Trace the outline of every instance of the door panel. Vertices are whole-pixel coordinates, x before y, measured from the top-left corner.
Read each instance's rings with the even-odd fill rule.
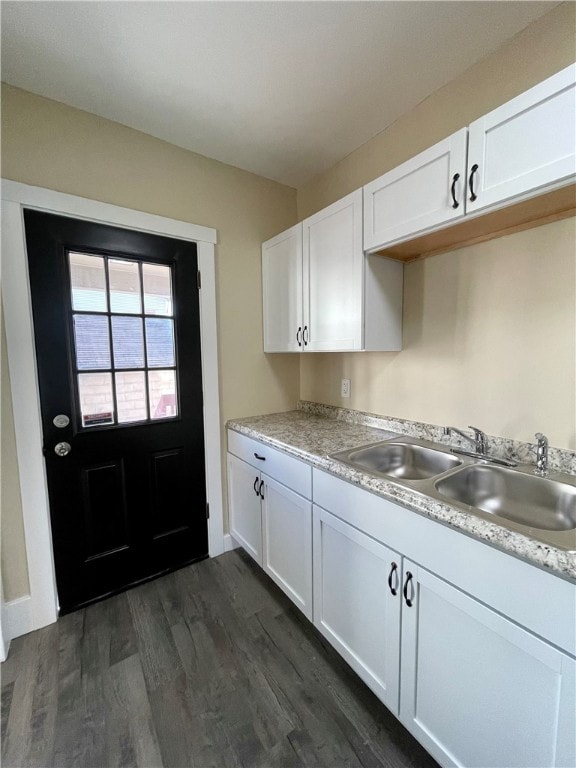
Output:
[[[465,181],[467,132],[464,128],[385,174],[381,177],[364,186],[364,248],[367,250],[383,246],[463,216],[465,212]]]
[[[566,714],[573,720],[575,664],[572,659],[499,614],[415,564],[405,561],[403,573],[413,575],[412,605],[402,607],[402,665],[401,720],[442,765],[505,768],[532,766],[572,766],[574,759],[574,730],[566,730]]]
[[[268,574],[305,614],[312,621],[312,506],[311,502],[275,480],[265,476],[265,483],[263,491],[262,513],[263,567]]]
[[[207,556],[207,537],[201,363],[196,244],[32,211],[24,211],[47,474],[58,593],[62,613],[163,572]],[[70,452],[59,456],[54,449],[59,441],[70,444]],[[70,421],[64,427],[56,426],[55,417],[65,415]]]
[[[228,491],[230,522],[230,532],[232,536],[258,564],[262,566],[262,530],[260,485],[262,481],[259,471],[245,462],[228,453]]]
[[[126,494],[123,460],[81,468],[81,477],[86,539],[85,544],[87,560],[102,556],[109,552],[128,546],[128,528]]]
[[[468,212],[482,209],[568,179],[576,174],[576,68],[572,65],[472,123],[469,128],[468,166],[474,196],[468,191],[466,206]]]
[[[303,326],[302,311],[302,224],[298,224],[285,232],[264,243],[262,247],[263,320],[264,352],[295,352],[303,350],[302,331]]]
[[[400,596],[399,592],[401,559],[397,553],[315,505],[313,515],[314,625],[325,636],[380,699],[394,714],[398,714],[400,666]]]
[[[304,347],[309,351],[345,351],[362,349],[363,341],[362,309],[363,305],[364,261],[362,242],[362,190],[357,190],[303,222]]]

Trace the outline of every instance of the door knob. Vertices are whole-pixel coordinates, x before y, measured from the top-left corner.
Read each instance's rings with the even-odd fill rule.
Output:
[[[57,455],[62,457],[68,455],[71,450],[71,445],[67,442],[58,442],[54,447],[54,451]]]

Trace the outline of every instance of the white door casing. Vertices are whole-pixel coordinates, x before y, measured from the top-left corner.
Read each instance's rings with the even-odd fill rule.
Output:
[[[215,244],[218,236],[214,229],[3,179],[2,184],[2,289],[13,405],[30,594],[5,604],[6,626],[3,630],[5,641],[55,622],[58,608],[50,524],[50,516],[44,459],[42,453],[42,434],[23,214],[25,208],[196,242],[199,268],[202,276],[200,303],[204,405],[204,428],[207,498],[210,508],[208,524],[209,553],[212,558],[224,552],[222,500],[220,426],[215,284]]]

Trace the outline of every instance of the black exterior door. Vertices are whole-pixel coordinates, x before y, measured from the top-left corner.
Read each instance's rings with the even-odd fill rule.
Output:
[[[151,577],[208,556],[207,536],[201,360],[196,244],[188,242],[28,210],[24,212],[48,486],[60,613],[65,613]]]

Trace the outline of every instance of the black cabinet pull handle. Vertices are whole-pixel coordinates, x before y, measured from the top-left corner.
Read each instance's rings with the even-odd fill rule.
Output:
[[[264,461],[266,460],[266,457],[258,455],[255,451],[254,453],[254,457],[259,460]]]
[[[459,207],[459,203],[456,198],[455,191],[456,184],[460,177],[460,174],[456,173],[453,177],[451,188],[451,194],[453,202],[453,206],[452,204],[453,209],[457,209]]]
[[[406,580],[404,586],[403,593],[406,604],[408,607],[412,607],[414,594],[413,592],[412,581],[413,577],[412,573],[408,571],[406,575]],[[411,588],[411,595],[412,596],[408,597],[408,588],[409,584]]]
[[[475,194],[473,184],[474,176],[478,170],[479,166],[476,164],[474,164],[471,169],[469,180],[470,200],[474,202],[477,198],[477,195]]]
[[[299,347],[303,346],[301,341],[300,336],[302,332],[302,328],[300,327],[299,327],[296,335],[296,339]]]
[[[397,595],[398,583],[398,566],[396,562],[392,562],[390,571],[388,579],[388,584],[392,595],[395,596]],[[393,577],[395,577],[395,586],[393,586]]]
[[[262,491],[264,485],[264,481],[263,479],[260,483],[258,490],[258,495],[259,495],[261,499],[264,499],[264,495]]]
[[[257,475],[256,477],[253,485],[254,491],[258,496],[258,490],[257,486],[259,481],[259,477]]]
[[[306,325],[303,330],[303,336],[302,336],[305,347],[308,343],[308,326]]]

